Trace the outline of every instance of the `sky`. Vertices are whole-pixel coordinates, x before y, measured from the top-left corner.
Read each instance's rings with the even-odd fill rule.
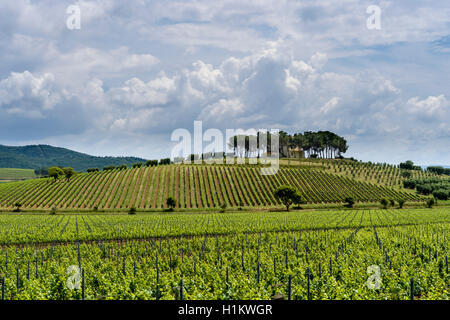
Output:
[[[133,156],[155,159],[171,156],[171,135],[177,128],[193,131],[194,121],[202,121],[202,128],[231,129],[280,129],[291,133],[321,130],[330,130],[346,138],[350,147],[345,156],[365,161],[395,163],[410,159],[419,165],[450,164],[450,2],[433,0],[383,1],[333,0],[311,1],[261,0],[206,0],[186,1],[102,0],[98,1],[0,0],[0,145],[50,144],[94,155]]]

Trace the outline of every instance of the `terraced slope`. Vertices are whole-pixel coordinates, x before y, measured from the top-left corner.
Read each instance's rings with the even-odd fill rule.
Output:
[[[422,200],[421,197],[411,192],[354,180],[344,176],[331,174],[321,170],[289,168],[281,168],[275,176],[262,176],[258,167],[245,166],[191,165],[169,165],[162,166],[79,174],[69,182],[62,180],[54,182],[50,179],[42,179],[2,184],[0,186],[0,208],[12,208],[17,201],[25,208],[50,208],[54,207],[66,209],[75,208],[123,209],[133,207],[144,209],[153,208],[166,208],[165,199],[170,196],[175,197],[178,208],[201,208],[218,207],[225,202],[229,207],[246,206],[268,206],[279,205],[273,194],[274,189],[282,183],[294,186],[301,191],[308,203],[326,203],[341,202],[347,197],[352,197],[357,201],[365,202],[378,201],[384,197],[396,199],[402,198],[408,201]]]

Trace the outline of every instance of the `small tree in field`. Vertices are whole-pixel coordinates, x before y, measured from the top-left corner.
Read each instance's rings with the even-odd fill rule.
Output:
[[[49,167],[48,173],[49,177],[54,178],[55,183],[61,176],[64,176],[64,172],[61,168],[57,167],[51,167],[50,169]]]
[[[426,204],[428,208],[432,208],[435,203],[435,199],[433,198],[431,198],[427,200]]]
[[[274,193],[275,197],[279,199],[286,207],[286,210],[289,211],[289,207],[294,203],[297,203],[301,201],[301,196],[298,191],[294,187],[286,185],[282,185],[277,188]]]
[[[225,202],[221,204],[220,208],[221,208],[220,212],[224,213],[226,211],[227,205]]]
[[[170,211],[173,211],[176,205],[176,200],[172,197],[168,197],[166,201],[167,206],[170,208]]]
[[[136,214],[137,211],[135,207],[131,207],[129,210],[128,214],[132,215]]]
[[[390,199],[389,201],[391,206],[395,206],[395,200],[394,199]]]
[[[398,199],[397,201],[399,205],[399,208],[402,209],[405,202],[405,200],[403,199]]]
[[[65,177],[66,177],[67,181],[70,181],[70,178],[76,174],[76,173],[73,168],[69,167],[67,167],[62,169]]]
[[[384,209],[387,209],[388,203],[389,205],[389,200],[385,198],[384,198],[380,200],[380,202]]]

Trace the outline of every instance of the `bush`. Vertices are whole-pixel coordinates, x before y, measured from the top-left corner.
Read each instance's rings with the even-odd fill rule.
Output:
[[[399,208],[402,209],[405,202],[405,200],[403,199],[398,199],[397,201],[399,205]]]
[[[56,207],[52,207],[50,213],[51,215],[55,215],[57,212],[57,208]]]
[[[450,196],[450,190],[446,191],[448,190],[442,189],[438,189],[440,190],[433,191],[433,197],[439,200],[448,200]]]
[[[149,167],[153,166],[157,166],[158,164],[158,160],[148,160],[145,162],[145,166]]]
[[[227,205],[226,203],[222,203],[220,207],[221,208],[220,212],[224,213],[226,211]]]
[[[348,196],[345,200],[345,207],[350,208],[352,208],[355,202],[353,198],[349,197]]]
[[[128,214],[132,215],[136,214],[137,211],[135,207],[131,207],[129,210]]]
[[[390,199],[389,201],[391,206],[395,206],[395,200],[394,199]]]
[[[175,206],[176,206],[176,200],[172,197],[168,197],[166,201],[166,205],[169,207],[170,211],[173,211]]]
[[[435,199],[433,198],[431,198],[426,201],[426,205],[428,208],[432,208],[432,207],[435,203]]]
[[[14,207],[13,212],[18,212],[22,211],[19,209],[23,206],[22,205],[20,202],[16,202],[14,205],[15,209]]]
[[[380,200],[380,202],[384,209],[387,209],[388,203],[389,205],[389,200],[386,198],[384,198]]]

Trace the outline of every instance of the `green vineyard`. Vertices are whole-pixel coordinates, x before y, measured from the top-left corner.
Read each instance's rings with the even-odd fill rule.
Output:
[[[177,300],[216,299],[223,300],[246,299],[272,299],[276,296],[294,300],[365,299],[396,300],[419,299],[450,299],[450,275],[448,266],[450,209],[446,208],[430,209],[310,211],[278,213],[243,212],[222,214],[216,213],[151,213],[143,215],[81,213],[53,215],[32,214],[26,215],[0,215],[0,281],[2,300],[59,299],[120,299]],[[379,286],[376,290],[370,286],[372,277],[368,270],[378,270]],[[70,287],[67,282],[74,279],[78,279],[78,287]]]
[[[419,201],[424,199],[413,192],[356,180],[342,175],[333,174],[320,170],[289,167],[280,168],[276,175],[260,175],[260,167],[250,166],[188,165],[164,165],[160,166],[96,172],[79,174],[69,181],[63,180],[54,181],[49,178],[4,184],[0,184],[0,208],[12,208],[17,203],[26,208],[37,209],[53,208],[64,209],[124,209],[133,207],[141,209],[166,208],[166,198],[173,197],[176,201],[176,208],[214,208],[225,204],[230,207],[263,207],[281,205],[274,195],[274,190],[280,185],[290,185],[296,187],[308,203],[341,203],[347,197],[351,197],[360,202],[378,202],[381,198],[402,199],[409,201]]]

